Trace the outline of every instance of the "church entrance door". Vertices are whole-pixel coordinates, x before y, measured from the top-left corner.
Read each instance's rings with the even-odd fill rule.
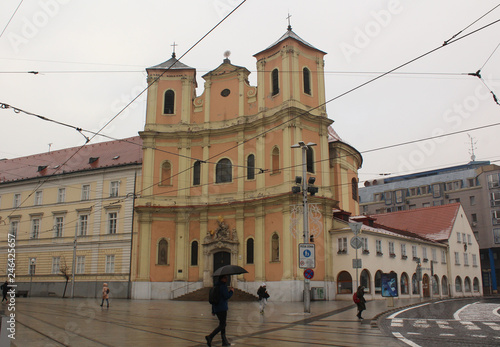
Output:
[[[214,253],[213,258],[213,272],[214,272],[219,268],[226,265],[230,265],[231,263],[231,255],[229,252],[221,251],[219,252]],[[230,282],[230,276],[228,280],[228,286]]]

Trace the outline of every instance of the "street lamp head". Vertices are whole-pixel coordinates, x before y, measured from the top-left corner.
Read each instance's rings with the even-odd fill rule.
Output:
[[[315,146],[318,144],[310,142],[305,146],[312,147],[310,146]]]
[[[304,147],[305,145],[306,144],[302,141],[300,141],[297,143],[301,146],[299,147]]]

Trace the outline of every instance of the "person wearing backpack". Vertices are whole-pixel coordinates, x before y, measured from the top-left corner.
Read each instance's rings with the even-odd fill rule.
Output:
[[[108,286],[107,283],[103,283],[102,296],[102,301],[100,306],[102,307],[104,303],[104,300],[106,300],[107,306],[109,309],[109,293],[110,291]]]
[[[228,301],[232,296],[234,292],[233,288],[227,286],[228,277],[225,275],[220,276],[214,288],[218,288],[218,298],[216,294],[212,296],[211,301],[216,300],[212,305],[212,315],[217,315],[218,321],[219,319],[219,324],[213,331],[210,335],[205,336],[206,341],[208,346],[211,347],[211,343],[214,337],[220,332],[222,339],[222,346],[230,346],[230,344],[226,337],[226,324],[228,308]]]
[[[257,293],[259,300],[260,313],[263,314],[264,314],[264,310],[267,303],[267,300],[270,296],[267,291],[265,283],[262,283],[257,292]]]
[[[359,286],[357,291],[355,292],[353,296],[353,301],[356,303],[358,310],[357,316],[360,320],[364,319],[361,317],[362,311],[366,310],[366,304],[365,306],[366,301],[364,297],[364,291],[365,287],[363,286]]]

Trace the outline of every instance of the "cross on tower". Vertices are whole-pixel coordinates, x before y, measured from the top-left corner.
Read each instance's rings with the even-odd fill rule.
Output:
[[[176,54],[175,56],[175,47],[179,45],[175,43],[175,40],[174,42],[171,46],[173,47],[172,57],[175,58]]]
[[[291,16],[288,12],[288,16],[286,18],[288,21],[288,30],[292,30],[291,24],[291,20],[290,19],[292,15]]]

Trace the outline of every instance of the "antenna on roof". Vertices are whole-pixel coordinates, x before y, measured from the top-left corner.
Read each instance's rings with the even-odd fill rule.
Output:
[[[470,134],[468,134],[470,141],[470,145],[469,154],[471,154],[471,161],[474,162],[476,158],[475,153],[475,149],[477,149],[477,147],[475,146],[477,143],[477,139],[475,142],[474,139]]]
[[[48,147],[48,153],[50,153],[50,151],[52,143],[49,143],[48,145],[49,149]]]

